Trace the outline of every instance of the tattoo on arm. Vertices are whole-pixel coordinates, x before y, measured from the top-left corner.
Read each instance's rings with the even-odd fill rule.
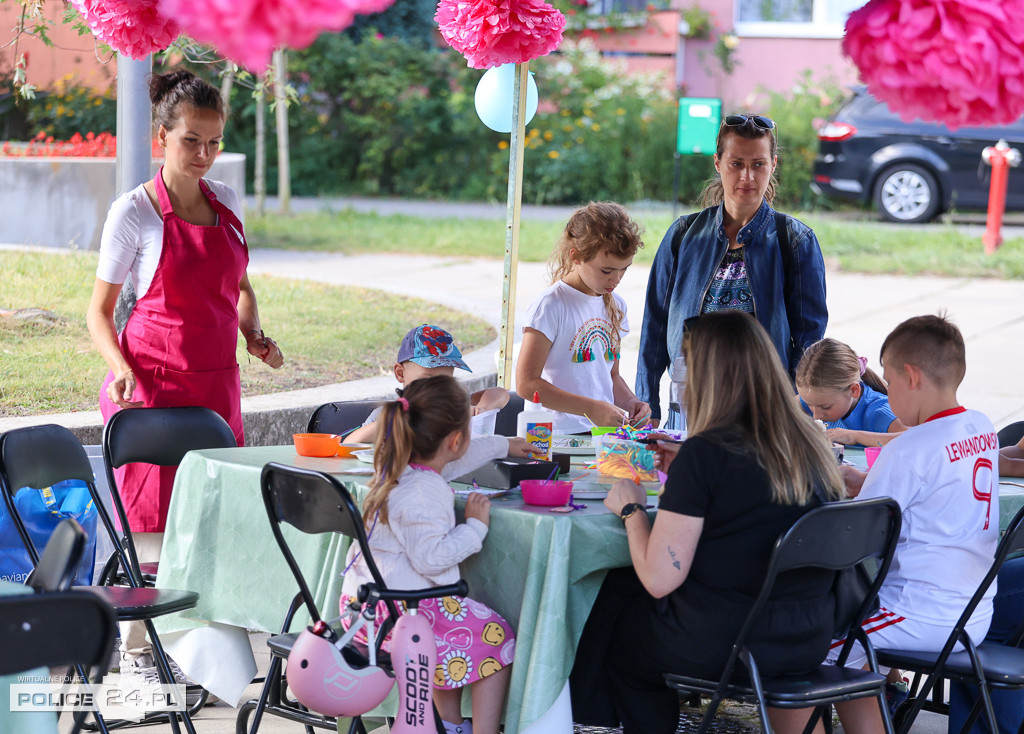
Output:
[[[678,571],[681,567],[681,563],[677,560],[677,554],[672,550],[670,546],[668,546],[668,550],[670,557],[673,559],[672,564]]]

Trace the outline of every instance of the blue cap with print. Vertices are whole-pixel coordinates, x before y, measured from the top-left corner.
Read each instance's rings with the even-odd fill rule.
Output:
[[[404,337],[398,352],[397,362],[411,361],[425,368],[444,367],[450,366],[472,371],[462,358],[460,350],[455,346],[453,337],[448,331],[433,325],[424,324],[409,331]]]

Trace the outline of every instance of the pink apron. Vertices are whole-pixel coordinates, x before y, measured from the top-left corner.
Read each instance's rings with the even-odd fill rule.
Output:
[[[154,182],[163,218],[162,252],[152,283],[144,296],[139,299],[120,337],[121,349],[138,382],[132,401],[142,401],[146,407],[205,406],[218,412],[232,428],[239,445],[243,445],[240,378],[236,357],[239,323],[238,311],[239,285],[247,267],[248,253],[241,222],[225,205],[221,204],[203,179],[199,186],[218,215],[217,226],[198,226],[182,220],[173,212],[160,170]],[[176,467],[160,467],[144,464],[129,464],[114,472],[132,531],[138,532],[164,532]],[[113,373],[107,375],[100,392],[100,407],[105,421],[119,408],[110,401],[105,390],[113,379]]]

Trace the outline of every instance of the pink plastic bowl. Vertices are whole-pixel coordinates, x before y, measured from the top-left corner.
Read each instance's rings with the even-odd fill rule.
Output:
[[[875,446],[869,446],[864,449],[867,465],[869,469],[873,466],[881,450],[881,447]]]
[[[543,506],[563,506],[568,504],[571,495],[573,483],[569,481],[557,480],[535,480],[520,480],[520,486],[525,504]]]

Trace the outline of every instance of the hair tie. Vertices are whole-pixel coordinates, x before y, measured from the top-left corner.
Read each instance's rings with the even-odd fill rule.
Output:
[[[860,375],[863,376],[867,369],[868,359],[862,356],[858,356],[857,360],[859,364],[860,371]]]
[[[404,397],[398,397],[397,402],[402,406],[403,412],[408,413],[409,411],[409,404],[408,400]]]

